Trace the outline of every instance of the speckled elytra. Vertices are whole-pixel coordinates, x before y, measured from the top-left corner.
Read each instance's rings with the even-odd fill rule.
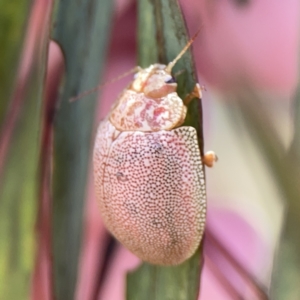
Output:
[[[99,124],[94,150],[94,172],[95,184],[101,215],[108,230],[127,248],[141,259],[153,264],[166,265],[173,265],[180,264],[192,255],[198,247],[203,235],[206,216],[206,197],[204,173],[195,128],[186,126],[180,127],[184,122],[187,110],[185,103],[195,97],[201,98],[201,92],[200,85],[196,85],[192,93],[182,100],[176,93],[177,84],[171,74],[171,70],[193,41],[194,36],[177,57],[169,65],[155,64],[145,69],[139,68],[130,86],[126,88],[113,106],[107,118]],[[211,165],[215,156],[211,153],[205,156],[204,163]]]

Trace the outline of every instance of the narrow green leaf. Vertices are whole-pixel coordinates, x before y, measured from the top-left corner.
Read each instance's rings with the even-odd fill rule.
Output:
[[[294,134],[293,141],[291,147],[291,151],[290,151],[292,155],[298,155],[296,156],[300,157],[300,83],[298,83],[298,86],[295,94],[294,101]]]
[[[282,187],[288,190],[285,191],[286,197],[286,203],[285,224],[284,222],[279,245],[272,280],[271,293],[272,291],[272,299],[281,300],[281,299],[290,300],[299,298],[300,292],[300,288],[299,284],[300,280],[300,236],[298,230],[300,227],[300,190],[299,186],[300,164],[300,84],[298,79],[298,85],[294,99],[294,134],[291,146],[281,163],[285,168],[278,168],[279,176],[284,177],[280,179]]]
[[[200,247],[193,256],[181,265],[172,267],[166,267],[156,266],[144,263],[135,271],[127,275],[127,300],[147,300],[152,299],[157,300],[161,299],[168,300],[182,300],[197,299],[200,283],[200,271],[202,267],[202,247]]]
[[[81,1],[67,0],[57,0],[56,5],[53,24],[54,26],[53,37],[60,45],[64,53],[66,61],[66,76],[60,99],[60,104],[55,118],[54,141],[53,186],[53,234],[54,278],[56,300],[73,300],[75,291],[81,242],[83,207],[85,195],[88,165],[90,153],[92,129],[96,94],[92,95],[73,103],[69,102],[69,98],[94,87],[98,84],[100,72],[104,63],[105,52],[108,41],[107,37],[110,30],[110,21],[112,13],[112,0],[85,0]]]
[[[294,99],[295,108],[294,131],[294,136],[290,151],[287,152],[281,163],[284,167],[277,170],[283,178],[279,178],[283,186],[286,197],[286,206],[285,219],[278,248],[272,280],[271,292],[272,299],[279,300],[283,299],[288,300],[297,299],[300,294],[300,288],[299,284],[300,280],[300,236],[298,230],[300,227],[300,189],[299,185],[300,165],[300,85],[298,84],[296,95]]]
[[[10,109],[5,116],[1,114],[2,118],[10,120],[11,124],[3,129],[0,142],[4,142],[3,136],[8,136],[6,151],[1,151],[0,159],[3,163],[0,172],[0,276],[0,299],[18,300],[30,298],[31,282],[31,277],[34,267],[36,234],[35,230],[40,182],[39,177],[39,158],[42,92],[45,72],[47,41],[40,39],[34,47],[35,51],[33,55],[35,59],[32,65],[24,86],[16,85],[17,93],[10,89],[15,86],[12,82],[13,77],[8,70],[7,76],[11,78],[5,81],[5,91],[1,90],[1,98],[5,93],[9,100],[9,95],[15,94],[10,100]],[[19,7],[14,0],[11,4],[6,1],[8,6],[12,5],[11,11],[11,25],[14,29],[14,38],[7,43],[1,51],[12,51],[12,56],[1,70],[4,74],[6,68],[16,71],[16,62],[20,61],[21,47],[24,37],[24,26],[30,5],[30,1],[20,2]],[[0,150],[4,150],[3,143]],[[14,107],[17,100],[18,106]],[[19,18],[23,21],[21,25]],[[14,20],[17,24],[12,24]]]
[[[32,1],[30,0],[0,0],[0,45],[1,43],[0,52],[0,97],[1,101],[0,110],[0,128],[1,128],[8,105],[15,85],[15,81],[24,39],[26,26],[28,19],[28,14],[30,10]]]
[[[166,64],[174,59],[187,43],[189,39],[181,11],[178,2],[173,0],[140,0],[138,12],[139,17],[138,41],[139,39],[139,55],[138,62],[141,67],[146,67],[154,63],[162,63]],[[179,266],[169,267],[156,266],[144,263],[137,271],[129,273],[127,277],[127,300],[137,300],[147,299],[160,300],[182,300],[197,299],[199,291],[200,281],[200,275],[202,264],[202,247],[199,248],[196,253],[188,260]],[[187,51],[174,68],[173,72],[184,71],[178,78],[178,93],[182,98],[192,91],[197,81],[191,52]],[[201,103],[198,99],[194,99],[189,106],[186,120],[184,125],[193,126],[197,130],[200,148],[203,154],[202,116]]]

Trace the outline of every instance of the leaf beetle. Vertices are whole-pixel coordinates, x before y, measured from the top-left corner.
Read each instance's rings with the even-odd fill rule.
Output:
[[[139,68],[131,84],[122,93],[113,106],[107,118],[101,122],[97,132],[93,155],[94,175],[95,186],[101,215],[108,230],[127,248],[141,259],[153,264],[164,265],[178,265],[190,257],[198,247],[203,235],[206,216],[206,197],[204,171],[195,128],[187,126],[181,126],[185,119],[187,110],[185,103],[195,97],[201,98],[201,90],[198,83],[190,94],[183,100],[176,93],[177,83],[170,73],[173,67],[195,39],[195,35],[174,60],[167,65],[159,64],[154,64],[145,69]],[[216,156],[212,153],[208,153],[205,157],[204,163],[211,166]]]

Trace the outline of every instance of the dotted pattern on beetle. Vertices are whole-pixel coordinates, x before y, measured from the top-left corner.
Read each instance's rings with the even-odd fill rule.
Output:
[[[108,120],[99,126],[94,152],[95,180],[96,191],[98,195],[101,214],[104,222],[113,235],[126,247],[142,259],[151,263],[165,265],[172,265],[181,263],[192,255],[198,247],[204,231],[206,210],[206,199],[203,169],[195,129],[191,127],[181,127],[172,130],[146,133],[140,132],[118,132]]]

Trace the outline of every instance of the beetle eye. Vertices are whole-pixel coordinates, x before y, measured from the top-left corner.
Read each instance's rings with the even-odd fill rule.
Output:
[[[173,77],[172,77],[166,81],[164,82],[168,84],[175,83],[176,83],[176,79]]]

